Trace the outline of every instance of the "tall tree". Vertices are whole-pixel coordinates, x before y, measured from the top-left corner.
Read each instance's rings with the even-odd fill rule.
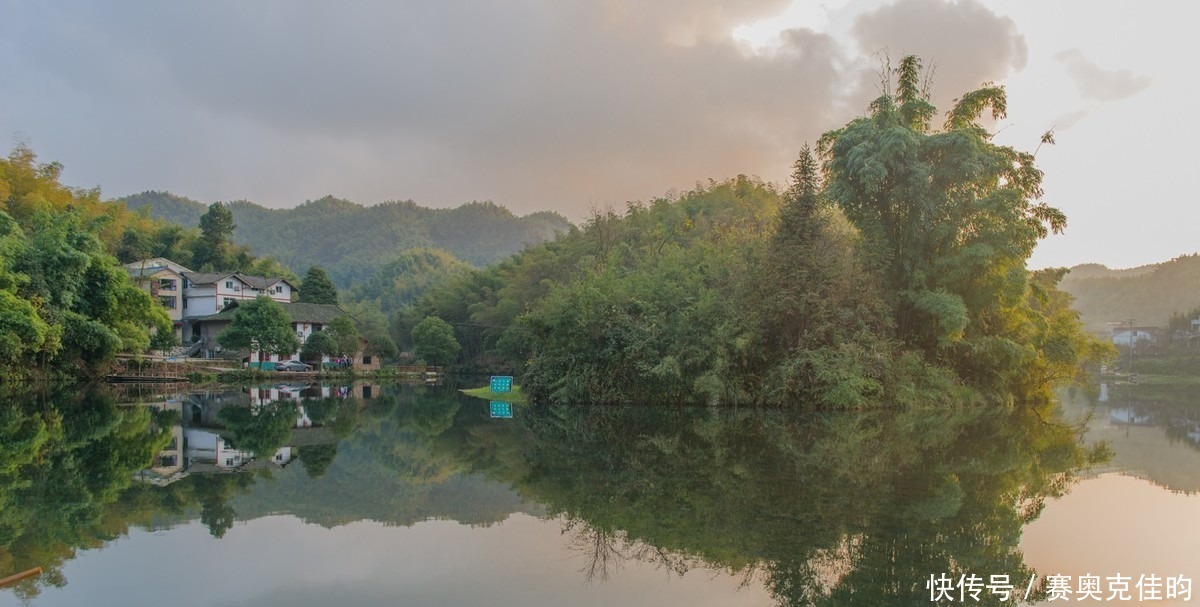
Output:
[[[413,328],[412,337],[416,356],[430,364],[440,365],[453,363],[456,359],[461,348],[454,335],[453,327],[438,317],[427,317]]]
[[[300,290],[298,301],[304,303],[331,304],[335,305],[339,303],[337,290],[329,276],[323,268],[314,265],[310,267],[304,277]]]
[[[201,216],[199,224],[201,235],[195,246],[193,257],[194,263],[201,267],[210,267],[215,270],[227,269],[229,263],[227,250],[236,227],[231,210],[221,202],[214,202],[209,207],[208,211]]]
[[[824,135],[819,146],[823,155],[828,195],[864,235],[882,270],[900,339],[940,360],[973,374],[983,368],[985,375],[1038,375],[1016,370],[1043,356],[1038,347],[1042,310],[1031,304],[1030,274],[1025,264],[1038,240],[1065,227],[1064,213],[1042,202],[1041,171],[1035,167],[1033,154],[992,143],[992,134],[979,121],[986,111],[994,120],[1006,117],[1007,103],[1004,88],[990,83],[957,99],[940,130],[931,126],[935,111],[926,92],[918,87],[922,70],[920,59],[908,55],[893,72],[898,84],[894,95],[887,91],[870,105],[870,114]]]
[[[291,319],[282,306],[265,295],[260,295],[253,300],[240,304],[236,310],[230,326],[218,336],[218,343],[226,348],[257,351],[260,364],[267,354],[282,355],[289,355],[299,349],[300,343],[291,325]]]

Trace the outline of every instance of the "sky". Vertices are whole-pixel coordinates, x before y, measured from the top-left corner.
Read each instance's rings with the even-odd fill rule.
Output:
[[[1188,142],[1200,135],[1200,122],[1188,106],[1198,88],[1191,49],[1185,46],[1200,5],[1186,2],[1137,3],[1107,0],[701,0],[315,1],[289,0],[94,3],[77,0],[43,3],[0,0],[0,138],[30,145],[42,160],[63,163],[65,183],[116,196],[161,189],[206,202],[246,199],[271,207],[289,207],[330,194],[364,204],[407,199],[436,208],[489,199],[522,214],[551,208],[578,222],[590,211],[689,190],[699,182],[746,174],[784,185],[800,146],[862,114],[880,90],[880,58],[917,54],[931,67],[934,101],[944,112],[958,96],[990,80],[1008,90],[1008,117],[993,125],[996,143],[1034,151],[1043,132],[1053,127],[1057,144],[1037,150],[1047,202],[1068,214],[1067,232],[1041,243],[1030,262],[1034,268],[1091,262],[1126,268],[1196,252],[1200,207],[1191,199],[1195,157]]]

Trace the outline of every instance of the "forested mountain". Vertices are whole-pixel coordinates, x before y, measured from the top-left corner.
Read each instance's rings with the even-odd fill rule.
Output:
[[[1133,318],[1138,325],[1165,326],[1173,314],[1187,312],[1200,306],[1200,254],[1192,254],[1179,257],[1166,262],[1124,270],[1111,270],[1099,264],[1087,264],[1073,267],[1061,283],[1061,288],[1076,298],[1074,306],[1081,314],[1086,328],[1092,331],[1103,331],[1111,320],[1125,322]]]
[[[271,209],[246,201],[228,202],[235,224],[234,241],[249,246],[256,256],[271,256],[299,274],[312,265],[324,266],[339,286],[344,287],[371,276],[374,270],[408,249],[423,247],[441,249],[470,264],[480,266],[500,260],[530,245],[542,243],[570,230],[570,223],[558,213],[541,211],[520,218],[507,209],[490,202],[472,202],[453,209],[432,209],[419,206],[411,201],[387,202],[368,207],[330,196],[287,209]],[[122,199],[130,209],[148,208],[149,215],[189,226],[196,226],[207,205],[165,192],[145,192]]]

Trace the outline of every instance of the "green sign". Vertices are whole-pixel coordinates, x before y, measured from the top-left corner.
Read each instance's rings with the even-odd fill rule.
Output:
[[[513,376],[492,376],[490,380],[490,390],[494,393],[506,393],[511,392],[513,381]]]
[[[503,418],[508,419],[513,417],[513,409],[511,403],[499,401],[491,401],[489,408],[491,418]]]

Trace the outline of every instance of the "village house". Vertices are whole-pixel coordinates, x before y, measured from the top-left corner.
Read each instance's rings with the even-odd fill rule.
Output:
[[[164,258],[155,258],[127,264],[124,267],[134,283],[159,303],[166,311],[172,322],[176,337],[183,341],[184,308],[186,303],[184,284],[184,274],[192,272],[189,269]]]
[[[349,316],[340,306],[331,304],[297,303],[280,303],[292,321],[292,328],[303,346],[309,336],[328,327],[336,317]],[[218,313],[192,319],[193,333],[198,336],[201,343],[200,354],[205,357],[212,358],[235,356],[241,358],[250,354],[245,352],[228,352],[221,347],[216,338],[231,324],[238,305],[234,300]],[[379,358],[365,353],[366,340],[360,338],[358,351],[345,362],[360,370],[372,370],[380,368]],[[300,360],[299,351],[284,356],[272,355],[263,357],[262,367],[266,370],[272,370],[277,363],[287,360]],[[258,366],[258,356],[250,356],[250,366]],[[324,356],[320,362],[324,365],[333,363],[329,356]]]
[[[290,303],[298,292],[297,287],[287,279],[278,277],[270,278],[251,275],[237,272],[199,273],[164,258],[156,258],[125,264],[124,267],[136,284],[155,298],[167,311],[175,327],[177,337],[186,344],[199,340],[199,334],[192,320],[218,313],[232,302],[256,298],[260,294],[265,294],[277,302]]]

